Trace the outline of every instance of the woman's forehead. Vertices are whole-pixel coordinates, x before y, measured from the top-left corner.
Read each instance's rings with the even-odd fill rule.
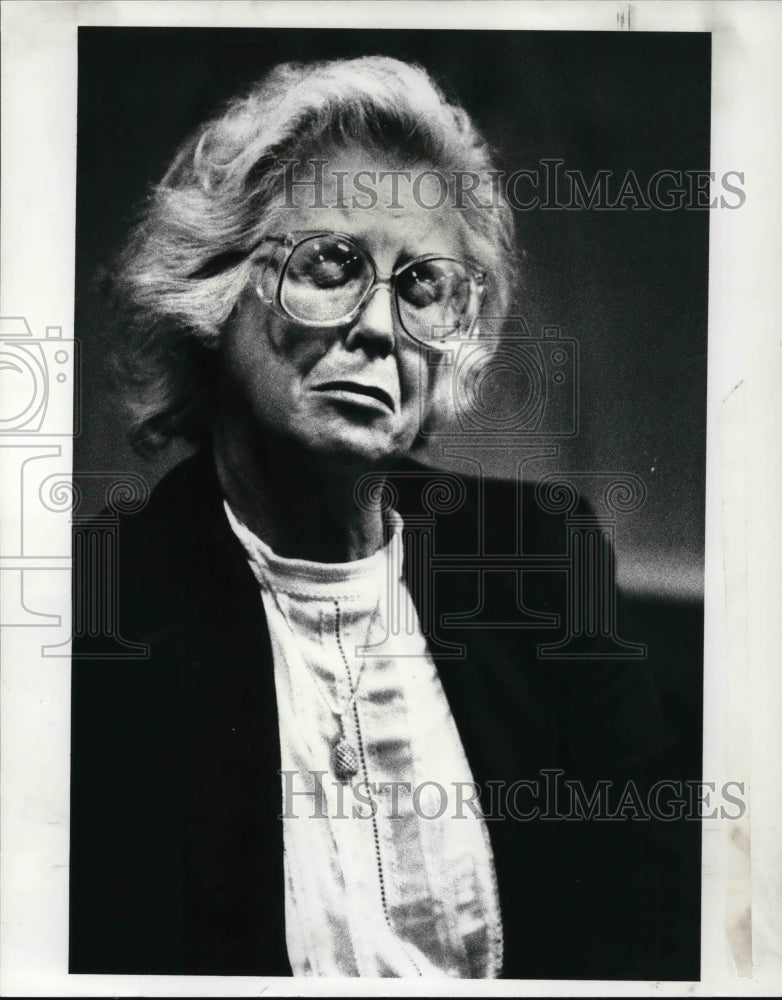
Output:
[[[342,232],[380,245],[393,244],[414,254],[431,252],[466,253],[467,232],[461,212],[453,207],[450,185],[446,174],[426,165],[403,166],[389,158],[361,150],[342,150],[329,156],[312,156],[305,159],[288,161],[281,188],[269,207],[269,221],[284,231],[329,231]]]

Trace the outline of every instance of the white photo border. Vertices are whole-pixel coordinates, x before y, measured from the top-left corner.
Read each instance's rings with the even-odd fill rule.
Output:
[[[46,358],[57,356],[63,380],[54,385],[44,426],[34,435],[5,435],[0,442],[3,512],[0,522],[2,637],[2,911],[1,994],[8,996],[252,996],[262,991],[277,995],[408,995],[415,989],[407,982],[200,977],[72,976],[67,974],[70,671],[67,656],[41,656],[41,644],[68,641],[70,614],[70,534],[67,517],[47,517],[71,471],[76,157],[77,30],[78,26],[359,27],[712,32],[712,171],[743,170],[746,201],[739,211],[712,213],[710,237],[709,360],[707,459],[705,700],[704,775],[746,782],[750,810],[742,821],[704,820],[702,980],[695,984],[516,981],[460,984],[460,995],[518,996],[775,995],[782,987],[782,767],[782,675],[777,668],[782,640],[782,618],[777,609],[782,558],[777,509],[782,476],[778,430],[782,425],[782,335],[782,245],[775,222],[782,219],[782,188],[778,181],[782,144],[782,5],[735,2],[451,2],[256,2],[81,0],[6,2],[2,4],[2,280],[0,317],[22,318]],[[30,489],[24,473],[31,461],[54,458],[58,474],[46,500]],[[454,995],[455,982],[430,983],[429,995]],[[48,616],[43,631],[26,617],[26,607]]]

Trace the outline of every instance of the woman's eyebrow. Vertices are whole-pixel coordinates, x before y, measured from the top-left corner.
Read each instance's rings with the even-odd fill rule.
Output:
[[[430,254],[436,254],[448,257],[453,256],[453,252],[444,247],[438,240],[436,227],[432,227],[420,235],[420,240],[413,244],[408,239],[396,248],[394,255],[394,269],[402,266],[419,257]],[[371,249],[372,238],[376,231],[371,225],[367,228],[353,233],[350,238],[374,258],[375,255]]]
[[[395,269],[402,267],[409,263],[421,254],[417,253],[414,253],[403,248],[397,256],[396,260]]]
[[[337,230],[331,231],[345,236],[352,242],[359,246],[363,252],[372,258],[379,273],[380,271],[376,253],[371,249],[372,237],[376,231],[370,225],[366,229],[350,233],[341,233]],[[422,255],[419,248],[412,248],[404,244],[395,254],[393,271]]]

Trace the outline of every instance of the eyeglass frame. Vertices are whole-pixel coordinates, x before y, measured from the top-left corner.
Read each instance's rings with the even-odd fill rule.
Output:
[[[467,330],[459,335],[466,337],[470,336],[479,318],[481,303],[486,292],[487,269],[474,260],[457,258],[446,254],[432,253],[419,256],[396,267],[387,278],[379,278],[375,257],[352,236],[337,231],[325,230],[295,230],[284,234],[269,234],[262,237],[253,249],[254,254],[266,242],[281,244],[285,253],[279,264],[274,295],[270,298],[265,295],[261,286],[265,272],[271,262],[272,258],[266,263],[259,280],[253,283],[256,294],[264,304],[274,309],[279,315],[308,327],[330,329],[351,324],[361,313],[378,287],[387,287],[392,297],[397,320],[407,336],[417,344],[430,348],[438,348],[438,340],[425,341],[417,337],[408,330],[402,318],[395,286],[396,276],[413,265],[433,260],[442,260],[460,264],[467,269],[471,285],[471,294],[475,296],[475,311]],[[282,288],[289,264],[295,250],[307,240],[319,236],[330,237],[345,240],[359,248],[371,266],[373,280],[354,308],[342,318],[329,320],[308,320],[291,314],[282,303]]]

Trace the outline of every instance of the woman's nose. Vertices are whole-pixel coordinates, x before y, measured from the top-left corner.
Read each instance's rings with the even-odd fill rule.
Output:
[[[356,349],[361,346],[369,353],[385,356],[393,350],[395,343],[393,297],[390,289],[387,285],[377,284],[370,293],[359,315],[350,328],[345,340],[346,349]]]

